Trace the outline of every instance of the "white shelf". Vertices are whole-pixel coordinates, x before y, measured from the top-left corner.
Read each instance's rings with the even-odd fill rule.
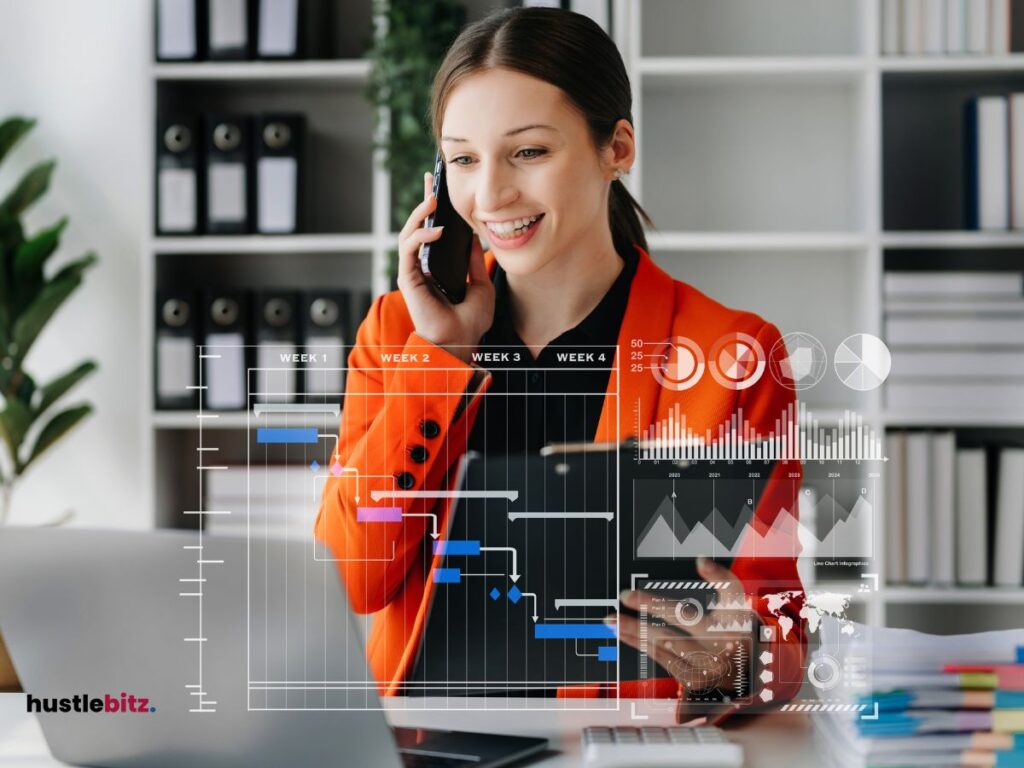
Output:
[[[884,233],[881,238],[881,244],[884,248],[905,249],[930,248],[934,249],[1001,248],[1024,248],[1024,231],[974,231],[953,230],[932,232],[924,231],[892,232]]]
[[[881,58],[879,65],[882,73],[929,73],[936,74],[1014,72],[1024,72],[1024,54],[1012,54],[1001,56],[980,55],[976,56],[910,56],[904,57],[890,56]]]
[[[354,234],[249,235],[229,236],[158,236],[151,239],[151,250],[156,253],[295,253],[367,252],[382,245],[373,234],[358,233]]]
[[[893,587],[886,586],[882,592],[883,600],[888,604],[917,603],[935,603],[956,604],[961,603],[984,604],[1011,604],[1024,605],[1024,588],[980,587],[950,587],[946,588],[922,586],[918,587],[909,586]]]
[[[647,236],[651,249],[690,251],[838,251],[866,249],[871,241],[866,235],[855,232],[666,232],[648,231]]]
[[[159,81],[322,81],[359,84],[367,82],[371,68],[370,61],[361,59],[348,60],[294,61],[272,62],[268,61],[238,62],[159,63],[152,65],[152,76]]]
[[[852,81],[858,79],[865,72],[865,60],[858,57],[641,57],[637,64],[638,74],[651,81],[685,78],[725,78],[743,80],[768,77],[779,77],[818,82]]]

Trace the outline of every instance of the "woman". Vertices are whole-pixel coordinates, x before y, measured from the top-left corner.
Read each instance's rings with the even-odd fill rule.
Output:
[[[684,334],[706,350],[725,334],[746,333],[770,350],[779,332],[754,314],[728,309],[660,270],[649,257],[641,217],[647,218],[619,179],[636,161],[630,87],[622,60],[612,40],[587,17],[545,7],[499,11],[464,30],[448,52],[436,76],[432,102],[433,130],[445,161],[450,195],[456,211],[475,230],[465,301],[454,306],[433,289],[419,268],[419,247],[438,238],[441,232],[421,226],[434,207],[429,173],[424,180],[425,199],[411,213],[399,237],[399,290],[377,299],[360,329],[349,359],[349,376],[336,458],[343,467],[357,469],[367,482],[341,472],[326,485],[315,529],[334,550],[356,611],[376,614],[368,647],[372,669],[386,692],[409,673],[425,618],[429,567],[423,556],[423,539],[443,509],[424,499],[395,499],[395,506],[419,516],[373,527],[358,522],[359,499],[374,476],[402,489],[440,489],[450,483],[449,470],[468,446],[496,447],[476,429],[485,390],[503,386],[499,375],[472,363],[472,351],[513,343],[540,361],[556,344],[616,344],[621,358],[618,415],[610,404],[553,434],[501,434],[502,445],[511,450],[558,440],[620,441],[635,431],[637,402],[644,426],[662,418],[678,403],[694,429],[716,428],[738,409],[764,433],[793,397],[767,377],[744,390],[725,388],[708,377],[683,392],[662,388],[647,370],[634,371],[627,362],[631,339],[661,340]],[[701,565],[703,577],[752,592],[760,579],[800,589],[794,559],[761,560],[740,557],[729,571],[709,561]],[[639,643],[637,622],[624,615],[617,622],[622,641]],[[789,663],[800,664],[803,638],[798,630],[788,634]],[[669,651],[657,644],[653,655],[682,680]],[[485,254],[478,236],[484,235],[492,248]],[[640,596],[630,593],[623,602],[635,606]],[[759,604],[764,622],[775,621]]]

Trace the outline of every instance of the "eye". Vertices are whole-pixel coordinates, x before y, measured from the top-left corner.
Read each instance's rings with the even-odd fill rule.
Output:
[[[471,160],[468,156],[460,156],[452,158],[448,161],[448,164],[453,165],[461,165],[463,166],[468,165]],[[459,162],[463,160],[470,161],[465,163]]]
[[[517,153],[517,156],[521,156],[525,153],[534,153],[523,157],[525,159],[534,159],[543,155],[547,153],[547,150],[539,148],[524,148]]]

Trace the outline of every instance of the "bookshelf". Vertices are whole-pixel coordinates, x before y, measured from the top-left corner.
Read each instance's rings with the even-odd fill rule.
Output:
[[[896,57],[880,55],[880,0],[713,0],[611,0],[613,34],[626,62],[634,93],[634,119],[639,141],[637,164],[624,181],[656,222],[649,236],[652,255],[663,268],[727,304],[756,310],[786,331],[808,330],[831,351],[850,333],[883,334],[882,278],[887,257],[927,258],[938,252],[976,251],[1024,268],[1024,232],[970,232],[954,217],[959,191],[939,182],[923,189],[906,158],[892,156],[891,135],[921,118],[906,106],[913,103],[939,122],[967,91],[1024,87],[1024,55]],[[152,393],[153,293],[163,277],[183,272],[201,279],[233,275],[338,274],[338,283],[387,291],[386,254],[398,239],[389,222],[391,180],[370,152],[374,118],[360,93],[370,71],[353,27],[371,18],[372,0],[320,0],[333,5],[337,22],[323,33],[322,56],[309,61],[149,64],[151,111],[181,102],[241,109],[292,108],[307,111],[323,136],[362,151],[329,155],[324,163],[345,170],[349,184],[323,183],[311,234],[279,237],[148,237],[142,246],[145,393]],[[977,613],[982,627],[1024,623],[1024,590],[886,586],[882,578],[879,591],[857,596],[855,583],[829,582],[854,592],[858,616],[873,622],[950,632],[965,611]],[[149,411],[145,444],[157,526],[186,525],[176,512],[193,502],[195,423],[190,414]],[[892,427],[998,428],[1024,434],[1024,414],[897,412],[885,410],[881,390],[853,393],[831,375],[802,397],[822,419],[839,419],[844,408],[856,409],[877,431]],[[204,433],[228,453],[241,449],[246,414],[222,414],[203,423]],[[940,131],[918,149],[924,162],[937,162],[936,174],[958,175],[959,150],[948,151],[951,137]],[[875,562],[885,564],[884,511],[878,504]],[[474,0],[467,3],[471,20],[506,2]],[[910,193],[923,199],[906,211],[894,211],[890,201]],[[1013,0],[1015,27],[1024,24],[1024,2]]]

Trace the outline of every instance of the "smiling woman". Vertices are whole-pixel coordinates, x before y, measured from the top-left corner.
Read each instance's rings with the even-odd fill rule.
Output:
[[[432,516],[444,520],[448,510],[439,491],[450,487],[457,460],[471,448],[488,454],[533,451],[554,442],[619,441],[680,411],[699,435],[739,412],[763,435],[794,398],[769,376],[741,387],[722,386],[709,377],[684,390],[661,386],[645,365],[629,366],[627,354],[637,340],[659,341],[684,336],[705,351],[722,339],[740,336],[767,350],[780,340],[778,329],[755,314],[725,307],[659,269],[648,254],[643,222],[649,220],[620,180],[637,159],[630,86],[620,54],[609,36],[587,17],[558,9],[520,8],[497,12],[462,31],[436,73],[432,98],[432,127],[444,159],[449,197],[457,213],[475,231],[464,302],[451,305],[419,269],[418,249],[441,236],[440,228],[424,228],[423,221],[435,208],[430,173],[424,176],[424,201],[411,212],[399,236],[399,289],[375,301],[352,349],[336,461],[406,493],[388,497],[400,518],[372,527],[362,523],[358,480],[342,474],[327,481],[316,525],[317,536],[332,546],[355,609],[376,614],[369,643],[370,663],[384,692],[397,692],[416,660],[431,599],[431,570],[437,563],[425,535]],[[708,562],[701,566],[704,577],[757,595],[758,583],[799,591],[794,540],[791,558],[735,558],[732,571]],[[781,684],[774,692],[778,700],[799,688],[804,633],[794,628],[779,654]],[[558,364],[567,350],[595,350],[612,365],[562,372]],[[475,364],[501,358],[498,351],[545,374]],[[782,506],[762,503],[752,524],[767,529]],[[673,666],[668,694],[693,676],[686,663]],[[618,631],[622,642],[638,643],[634,623],[623,617]],[[801,468],[781,462],[777,474],[798,480]],[[777,621],[755,596],[760,622]],[[394,351],[415,365],[396,368]],[[792,605],[794,627],[800,627],[799,605]],[[639,598],[631,594],[623,602],[634,608]],[[524,396],[557,392],[558,398]]]

